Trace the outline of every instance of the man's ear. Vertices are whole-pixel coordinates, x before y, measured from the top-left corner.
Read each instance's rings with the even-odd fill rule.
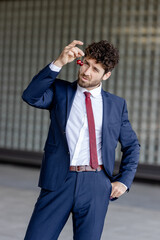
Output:
[[[111,72],[106,72],[108,73],[105,73],[102,79],[102,80],[106,80],[111,76]]]

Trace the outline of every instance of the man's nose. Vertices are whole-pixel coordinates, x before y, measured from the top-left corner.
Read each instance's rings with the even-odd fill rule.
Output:
[[[90,75],[91,71],[91,68],[89,67],[84,71],[85,75]]]

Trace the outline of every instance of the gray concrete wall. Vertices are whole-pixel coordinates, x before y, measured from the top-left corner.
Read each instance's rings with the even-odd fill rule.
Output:
[[[38,152],[42,152],[48,129],[49,119],[49,115],[47,111],[43,111],[27,106],[21,99],[21,94],[32,78],[40,69],[57,57],[64,46],[74,39],[79,39],[84,41],[84,46],[93,41],[98,41],[102,39],[107,39],[120,49],[120,63],[114,71],[111,77],[104,85],[104,89],[127,99],[130,120],[138,135],[141,145],[141,152],[140,163],[155,165],[160,165],[160,112],[159,103],[160,81],[159,77],[160,61],[159,55],[160,43],[159,31],[160,21],[160,4],[158,0],[93,0],[80,0],[38,0],[34,1],[20,0],[15,1],[0,1],[0,114],[0,148]],[[72,63],[62,69],[60,76],[71,81],[76,80],[78,68],[75,63]],[[117,154],[117,159],[120,159],[120,148],[118,145]]]

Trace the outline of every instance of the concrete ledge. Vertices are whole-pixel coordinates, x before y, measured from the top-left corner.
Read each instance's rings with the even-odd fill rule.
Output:
[[[40,152],[36,152],[21,150],[15,150],[3,148],[0,148],[0,163],[20,165],[31,167],[41,168],[40,167],[41,165],[42,155],[44,153]],[[136,175],[135,180],[144,181],[155,181],[160,183],[160,166],[158,165],[143,164],[139,164]],[[116,161],[115,168],[115,173],[118,172],[120,162]]]
[[[35,167],[40,167],[41,165],[42,156],[42,152],[35,152],[23,150],[15,150],[3,148],[0,148],[0,163],[11,163],[21,165],[25,165]]]
[[[160,183],[160,167],[159,165],[143,164],[139,164],[137,170],[135,177],[135,180],[139,181],[152,182],[156,182]],[[115,172],[118,172],[119,167],[119,163],[120,162],[116,161],[115,168]]]

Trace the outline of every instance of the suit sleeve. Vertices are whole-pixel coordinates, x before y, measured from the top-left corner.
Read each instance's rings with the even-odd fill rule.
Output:
[[[46,109],[50,109],[51,104],[52,104],[54,92],[54,83],[56,78],[59,73],[59,72],[50,71],[52,70],[48,67],[50,66],[48,65],[38,73],[32,80],[28,86],[24,91],[22,95],[22,99],[30,105],[35,107],[37,108]]]
[[[122,117],[120,133],[119,140],[121,144],[122,157],[118,177],[116,180],[121,182],[127,186],[129,190],[135,175],[138,164],[140,151],[140,145],[137,138],[136,134],[132,128],[132,127],[128,119],[128,114],[126,101],[124,100],[123,110]]]

